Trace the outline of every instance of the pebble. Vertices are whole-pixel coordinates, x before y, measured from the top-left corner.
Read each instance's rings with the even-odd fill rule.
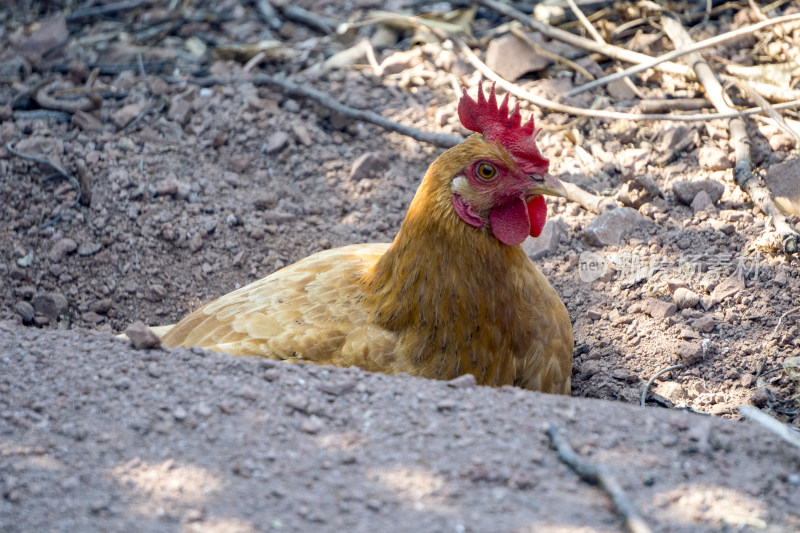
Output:
[[[169,109],[166,116],[171,120],[179,124],[184,125],[188,120],[192,107],[190,103],[184,98],[180,96],[175,96],[170,102]]]
[[[72,117],[72,123],[80,129],[84,131],[89,131],[102,130],[103,126],[102,122],[92,115],[86,112],[78,110]]]
[[[713,331],[716,327],[716,323],[713,318],[707,316],[703,316],[694,320],[690,322],[690,326],[694,329],[705,333],[709,333]]]
[[[691,342],[679,341],[674,348],[674,352],[682,361],[684,365],[688,366],[703,360],[704,359],[704,355],[702,347],[699,343]]]
[[[458,389],[469,388],[475,387],[477,384],[476,378],[471,374],[463,374],[463,375],[451,380],[447,382],[447,386]],[[355,386],[355,383],[352,384]]]
[[[291,125],[292,134],[295,140],[299,143],[305,146],[310,146],[313,144],[313,140],[308,130],[304,124],[299,122],[292,122]]]
[[[531,47],[520,38],[510,33],[507,33],[491,40],[488,45],[486,52],[486,63],[491,69],[505,79],[512,82],[529,72],[537,72],[547,68],[551,60],[535,53]]]
[[[654,318],[659,319],[665,319],[675,314],[677,310],[677,305],[674,303],[666,302],[650,297],[642,301],[642,307],[644,312]]]
[[[587,318],[591,320],[596,320],[600,319],[602,316],[602,312],[596,309],[589,309],[586,314]]]
[[[696,293],[684,287],[677,287],[673,293],[673,299],[678,309],[694,308],[700,301],[700,296]]]
[[[698,162],[701,167],[707,168],[713,170],[725,170],[733,168],[733,163],[730,158],[728,153],[724,150],[715,146],[706,145],[701,147],[698,153]]]
[[[265,145],[262,151],[266,154],[269,155],[277,153],[284,149],[287,145],[289,141],[289,135],[283,131],[276,131],[269,136]]]
[[[715,208],[710,196],[705,190],[700,190],[695,196],[691,204],[692,211],[695,213],[702,211],[710,212],[714,212]]]
[[[713,290],[710,297],[717,303],[721,302],[741,292],[746,287],[742,276],[739,272],[734,272],[734,273],[717,285]]]
[[[68,300],[63,294],[55,292],[53,293],[41,293],[34,296],[32,301],[32,305],[36,312],[46,317],[50,323],[57,320],[58,316],[67,312],[68,308]]]
[[[32,322],[35,316],[35,310],[33,306],[29,302],[25,301],[18,301],[15,306],[15,311],[22,319],[24,324],[28,324]]]
[[[388,168],[389,164],[387,156],[382,152],[369,152],[362,155],[353,162],[350,173],[350,180],[357,182],[363,179],[377,177],[378,173],[384,171]]]
[[[764,387],[762,387],[755,390],[751,396],[750,401],[753,405],[759,408],[763,408],[769,403],[770,399],[770,395]]]
[[[124,106],[121,108],[116,110],[111,113],[111,120],[118,129],[122,129],[137,117],[141,113],[142,109],[139,103],[133,103]]]
[[[670,381],[665,381],[657,384],[654,390],[655,393],[667,399],[676,404],[687,397],[687,393],[683,386],[676,382]]]
[[[559,217],[547,220],[539,236],[526,238],[522,245],[525,252],[532,260],[537,260],[547,256],[556,252],[563,236],[567,231],[565,222]]]
[[[604,212],[594,218],[581,233],[582,241],[587,245],[600,247],[623,244],[625,239],[636,230],[647,228],[653,224],[652,220],[645,217],[636,210],[628,207],[619,207]]]
[[[311,415],[308,419],[304,420],[301,424],[301,430],[306,433],[311,434],[316,434],[324,428],[324,424],[323,420],[315,415]]]
[[[142,321],[137,321],[127,327],[125,334],[129,337],[135,349],[149,349],[158,348],[161,344],[159,337],[153,333]]]
[[[86,257],[94,255],[99,252],[102,248],[102,244],[96,242],[88,241],[83,241],[78,248],[78,255]]]
[[[673,192],[680,201],[690,206],[696,195],[702,190],[708,194],[712,202],[715,203],[719,201],[725,189],[721,183],[711,180],[701,180],[697,181],[681,181],[673,183]]]

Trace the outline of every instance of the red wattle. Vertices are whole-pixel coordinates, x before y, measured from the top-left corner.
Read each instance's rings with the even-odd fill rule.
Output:
[[[528,215],[530,222],[530,236],[537,237],[541,234],[546,221],[547,211],[547,207],[543,196],[539,195],[540,196],[534,196],[527,205]]]

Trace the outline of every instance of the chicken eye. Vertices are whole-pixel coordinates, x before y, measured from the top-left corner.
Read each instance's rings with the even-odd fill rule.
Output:
[[[484,180],[489,180],[493,178],[496,174],[496,168],[488,163],[480,163],[477,168],[477,176]]]

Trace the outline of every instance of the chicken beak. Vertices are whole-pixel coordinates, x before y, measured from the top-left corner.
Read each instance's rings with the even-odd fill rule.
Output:
[[[548,173],[544,173],[541,180],[535,179],[535,183],[526,190],[527,196],[540,195],[547,195],[567,198],[567,192],[563,184],[560,180]]]

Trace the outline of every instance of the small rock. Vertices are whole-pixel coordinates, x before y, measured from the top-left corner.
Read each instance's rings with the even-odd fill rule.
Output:
[[[289,141],[289,135],[283,131],[275,131],[268,138],[265,146],[263,150],[265,154],[269,155],[277,153],[284,149],[287,145]]]
[[[172,97],[167,115],[169,119],[183,126],[188,121],[189,115],[192,110],[192,105],[184,98],[180,96]]]
[[[200,232],[193,234],[193,236],[188,240],[187,244],[189,248],[192,252],[196,252],[200,250],[203,246],[204,242],[202,236]]]
[[[254,206],[258,209],[269,209],[277,205],[278,200],[276,195],[274,193],[261,191],[254,194],[252,198],[252,202]]]
[[[91,131],[102,130],[103,126],[102,122],[89,113],[78,110],[72,116],[72,123],[83,131]]]
[[[149,349],[158,348],[161,344],[159,337],[154,333],[141,321],[136,321],[127,328],[125,333],[131,341],[135,349]]]
[[[239,156],[229,158],[229,164],[232,171],[237,173],[241,173],[245,171],[250,167],[251,163],[250,157],[242,155],[244,156]]]
[[[703,316],[690,322],[690,326],[694,329],[705,333],[709,333],[713,331],[716,326],[716,322],[711,317],[707,316]]]
[[[740,272],[737,271],[724,280],[715,287],[711,294],[711,298],[717,303],[721,302],[737,294],[741,291],[745,289],[745,285],[743,277]]]
[[[770,395],[765,388],[762,387],[755,390],[750,398],[750,402],[755,406],[759,408],[763,408],[769,403],[770,399]]]
[[[45,294],[38,294],[33,297],[32,304],[36,312],[48,318],[50,322],[55,322],[59,316],[68,311],[68,302],[66,297],[60,293],[47,293]]]
[[[697,193],[703,190],[707,193],[714,204],[720,200],[725,189],[723,184],[710,180],[702,180],[698,181],[689,181],[675,182],[673,185],[673,192],[680,201],[690,206]]]
[[[664,133],[660,143],[660,153],[668,153],[673,151],[689,134],[688,128],[683,125],[678,125],[678,126],[670,128]]]
[[[654,390],[655,393],[669,400],[675,404],[679,403],[679,401],[685,399],[687,396],[686,390],[679,383],[670,381],[665,381],[657,384]]]
[[[290,127],[291,127],[293,136],[296,141],[301,144],[305,146],[310,146],[313,144],[313,140],[308,130],[304,124],[300,122],[292,122]]]
[[[350,180],[357,182],[363,179],[376,177],[378,173],[387,169],[389,165],[388,157],[381,152],[370,152],[362,155],[353,163],[350,174]]]
[[[532,260],[536,260],[556,252],[560,243],[561,238],[566,232],[565,223],[558,217],[552,219],[548,219],[545,224],[540,235],[535,238],[526,238],[522,245],[525,252]]]
[[[714,219],[708,220],[712,228],[726,235],[732,235],[735,231],[735,227],[732,223]]]
[[[486,62],[489,67],[505,79],[512,82],[527,73],[540,71],[548,67],[551,60],[535,53],[529,45],[513,34],[508,33],[489,41],[486,53]],[[541,42],[541,37],[535,38]]]
[[[148,375],[154,378],[160,378],[163,374],[163,369],[159,364],[155,362],[150,362],[147,368]]]
[[[706,191],[702,190],[697,193],[691,204],[691,207],[694,213],[700,212],[701,211],[712,212],[716,211],[714,205],[710,197]]]
[[[105,314],[111,309],[112,305],[112,300],[109,298],[103,298],[105,299],[96,300],[91,303],[89,309],[94,312],[101,314]]]
[[[102,244],[90,241],[83,241],[78,248],[78,255],[86,257],[94,255],[102,249]]]
[[[55,263],[59,263],[69,254],[75,252],[78,248],[77,242],[70,238],[62,238],[55,242],[51,248],[49,255],[50,260]]]
[[[675,314],[677,310],[676,303],[666,302],[650,297],[643,300],[642,304],[644,312],[654,318],[659,319],[665,319]]]
[[[124,106],[121,108],[116,110],[111,113],[111,120],[118,129],[124,128],[140,114],[142,110],[141,105],[137,103],[133,103]]]
[[[664,196],[651,179],[645,176],[641,176],[625,183],[622,186],[615,196],[615,198],[626,206],[638,209],[658,196]],[[643,215],[647,216],[644,212]]]
[[[301,430],[306,433],[311,434],[316,434],[324,428],[324,424],[323,420],[315,415],[311,415],[308,419],[304,420],[301,424]]]
[[[42,157],[59,167],[63,168],[61,157],[64,153],[64,144],[62,139],[50,137],[36,136],[32,136],[21,139],[15,146],[16,151],[29,155]]]
[[[729,169],[733,168],[733,164],[727,152],[715,146],[705,145],[700,148],[698,155],[698,162],[701,167],[708,168],[716,171]]]
[[[784,270],[779,270],[774,277],[772,281],[773,284],[780,287],[785,286],[788,281],[788,276]]]
[[[32,322],[34,318],[35,314],[35,310],[33,306],[29,302],[25,301],[18,301],[15,306],[15,311],[22,319],[24,324],[28,324]]]
[[[678,308],[681,309],[693,308],[700,302],[700,296],[696,293],[684,287],[677,287],[673,293],[673,299]]]
[[[751,388],[757,381],[755,376],[749,373],[742,375],[740,381],[742,387],[747,388]]]
[[[696,342],[691,342],[679,341],[674,348],[674,354],[681,359],[684,365],[688,366],[703,360],[704,358],[704,353],[701,345]]]
[[[591,320],[596,320],[600,319],[602,316],[602,312],[596,309],[589,309],[586,314],[587,318]]]
[[[458,389],[471,388],[476,386],[477,382],[475,376],[471,374],[464,374],[454,379],[450,380],[446,382],[447,386]]]
[[[43,56],[65,44],[69,37],[69,33],[64,15],[60,13],[41,23],[37,30],[32,33],[22,44],[22,50],[28,54],[39,56]]]
[[[584,243],[588,245],[600,247],[612,245],[621,245],[627,237],[637,230],[641,230],[652,225],[653,221],[643,216],[637,211],[628,207],[620,207],[603,212],[594,218],[581,233],[581,237]]]
[[[345,380],[334,382],[324,382],[319,385],[319,389],[322,391],[335,396],[341,396],[355,389],[357,382],[351,379],[345,379]],[[269,369],[273,371],[278,369]]]
[[[588,379],[594,375],[602,372],[603,368],[600,362],[596,360],[589,360],[582,363],[580,367],[581,378]]]
[[[679,279],[667,279],[667,285],[670,292],[674,294],[674,292],[680,288],[688,288],[688,284],[684,281]]]
[[[633,100],[637,96],[623,78],[611,82],[606,85],[606,89],[614,100]]]

